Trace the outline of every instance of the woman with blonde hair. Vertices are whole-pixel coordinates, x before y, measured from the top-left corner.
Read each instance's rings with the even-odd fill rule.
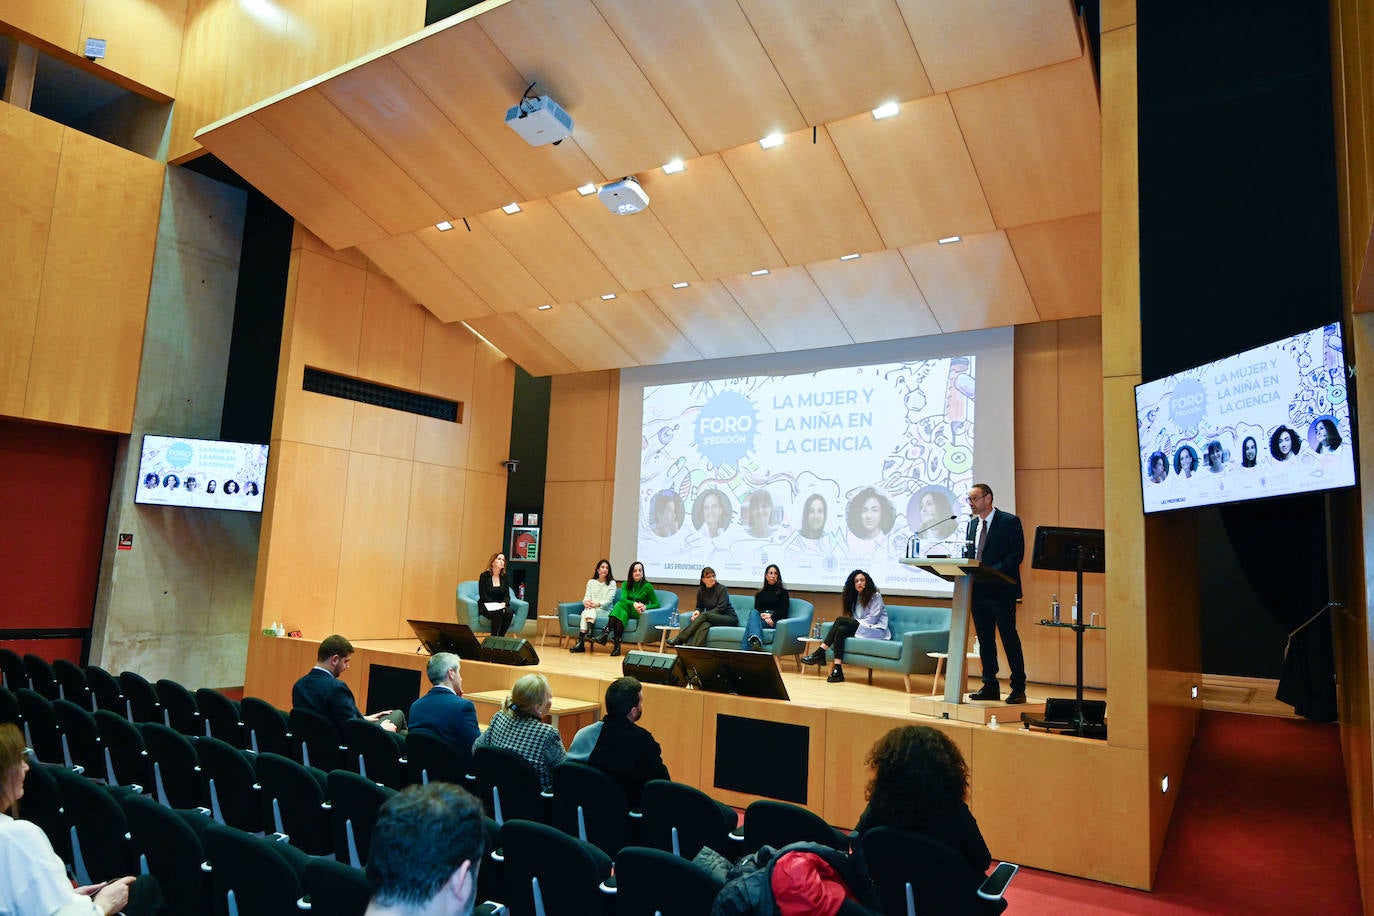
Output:
[[[494,716],[489,726],[474,743],[473,752],[482,747],[492,747],[510,750],[529,762],[539,776],[542,790],[552,789],[553,770],[566,756],[561,737],[557,729],[541,720],[548,714],[552,700],[552,691],[546,676],[532,673],[523,676],[516,681],[500,712]]]

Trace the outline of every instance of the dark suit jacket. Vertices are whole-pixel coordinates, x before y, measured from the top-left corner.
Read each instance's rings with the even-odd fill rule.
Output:
[[[409,729],[427,729],[456,748],[464,759],[471,760],[472,746],[480,734],[473,701],[458,696],[446,687],[434,686],[426,695],[416,700],[411,707],[409,717]]]
[[[351,690],[345,682],[334,677],[328,672],[319,668],[314,668],[296,682],[292,690],[293,708],[303,708],[319,714],[331,721],[342,736],[343,723],[350,719],[362,717]]]
[[[650,732],[622,716],[605,716],[600,734],[587,762],[606,773],[624,790],[631,806],[637,808],[640,802],[644,785],[652,779],[670,779],[669,772],[662,759],[661,748]]]
[[[974,601],[980,597],[1014,601],[1022,596],[1019,568],[1024,556],[1024,537],[1021,521],[1013,514],[995,508],[992,513],[981,560],[982,564],[990,567],[1012,578],[1015,583],[981,582],[974,587]],[[968,526],[967,537],[976,547],[978,518],[975,516]]]

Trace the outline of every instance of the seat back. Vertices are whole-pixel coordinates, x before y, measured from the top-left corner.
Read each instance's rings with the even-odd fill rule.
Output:
[[[466,787],[471,769],[471,752],[464,753],[434,733],[423,729],[413,729],[408,732],[406,740],[407,773],[410,784],[424,784],[430,782],[446,782]]]
[[[380,805],[397,792],[392,789],[378,785],[370,780],[348,770],[335,770],[328,774],[327,790],[330,803],[335,856],[337,860],[358,867],[365,867],[373,829]]]
[[[54,701],[60,698],[60,694],[57,680],[53,667],[48,661],[37,655],[29,653],[23,656],[23,660],[29,679],[31,688],[49,700]]]
[[[249,748],[259,753],[272,753],[294,758],[293,736],[289,729],[287,716],[269,703],[257,697],[244,697],[241,706],[242,720],[247,731]]]
[[[349,750],[357,756],[358,771],[369,779],[395,789],[403,788],[406,784],[406,760],[398,743],[392,735],[376,723],[365,719],[355,719],[344,723],[344,739]]]
[[[518,754],[508,749],[492,747],[479,747],[474,750],[473,763],[479,791],[487,807],[487,813],[500,823],[513,819],[522,819],[541,822],[547,819],[544,813],[545,802],[541,795],[542,787],[537,773],[531,764]]]
[[[582,762],[566,760],[554,768],[553,786],[554,798],[552,803],[553,825],[564,832],[590,842],[614,859],[620,850],[633,842],[629,803],[624,791],[603,771]]]
[[[128,718],[129,712],[126,699],[118,681],[107,671],[99,666],[88,665],[84,670],[86,681],[92,692],[97,709],[103,709]]]
[[[342,738],[332,723],[320,714],[299,707],[292,709],[289,715],[290,731],[297,739],[301,752],[301,760],[308,766],[315,766],[328,772],[346,767],[346,749],[342,744]]]
[[[92,716],[100,737],[105,760],[105,775],[107,780],[115,785],[124,786],[136,785],[144,787],[151,786],[151,766],[142,734],[137,728],[120,714],[102,708],[96,711]]]
[[[333,851],[333,845],[330,808],[326,805],[326,790],[323,773],[305,767],[290,757],[273,753],[259,753],[255,759],[258,782],[261,787],[266,829],[288,834],[291,845],[311,855],[327,855]]]
[[[706,794],[690,786],[665,780],[651,780],[645,787],[642,798],[641,841],[643,845],[671,852],[688,859],[694,858],[703,846],[708,846],[727,856],[733,855],[728,837],[731,825],[726,824],[720,807]]]
[[[861,839],[864,862],[885,914],[993,914],[1002,912],[1007,906],[1005,899],[987,900],[976,894],[982,878],[960,855],[944,843],[922,834],[882,826],[866,832]],[[912,901],[913,909],[908,909],[908,900]]]
[[[152,770],[152,792],[160,803],[173,808],[191,808],[203,806],[206,800],[196,750],[188,738],[168,726],[154,722],[147,722],[140,726]]]
[[[107,790],[74,771],[55,767],[51,772],[57,783],[61,795],[64,819],[71,839],[71,862],[78,885],[91,885],[112,877],[137,873],[135,856],[127,838],[128,826],[122,809]]]
[[[179,814],[159,804],[148,796],[126,793],[116,797],[125,814],[132,841],[133,851],[138,860],[138,873],[154,874],[172,913],[211,913],[209,876],[200,866],[206,859],[204,848],[198,835]]]
[[[710,912],[713,902],[724,885],[718,878],[690,861],[661,850],[646,847],[630,846],[621,850],[615,858],[615,869],[617,885],[616,904],[618,916],[690,916]]]
[[[304,879],[304,889],[312,910],[332,916],[363,916],[368,906],[370,891],[365,870],[327,859],[311,859],[306,865]]]
[[[195,694],[196,705],[201,714],[202,724],[206,735],[215,737],[241,749],[249,749],[246,730],[243,723],[239,705],[220,692],[211,688],[199,688]]]
[[[296,902],[303,894],[302,885],[295,871],[281,854],[272,848],[272,841],[217,824],[212,824],[205,830],[205,849],[212,869],[211,880],[215,913],[220,914],[230,913],[229,904],[232,895],[233,911],[244,916],[294,916],[297,912]]]
[[[510,909],[512,916],[590,916],[611,911],[613,897],[602,892],[598,886],[610,874],[611,860],[592,844],[581,841],[545,824],[513,818],[504,824],[501,831],[502,848],[504,855],[506,896],[503,901]]]
[[[133,671],[123,671],[118,678],[120,689],[127,701],[129,718],[133,721],[141,723],[153,722],[165,725],[162,707],[155,689],[144,677]]]
[[[22,728],[22,714],[17,699],[12,691],[4,687],[0,687],[0,723],[9,723],[18,725]]]
[[[93,696],[84,673],[80,667],[65,659],[53,659],[52,667],[58,683],[61,698],[74,702],[92,712],[97,708],[94,704]]]
[[[17,653],[7,648],[0,648],[0,679],[3,681],[3,685],[12,691],[16,691],[21,688],[29,688],[30,684],[25,664],[22,657]]]
[[[841,851],[848,851],[848,839],[818,815],[808,809],[789,803],[765,799],[761,799],[750,804],[746,810],[743,823],[743,842],[740,854],[753,853],[765,844],[776,849],[794,842],[807,841],[822,844]]]
[[[59,699],[52,704],[55,717],[66,740],[66,748],[73,762],[83,768],[87,776],[104,779],[106,775],[104,751],[93,715],[83,707],[67,700]]]
[[[40,694],[28,688],[21,688],[14,692],[22,715],[27,744],[35,753],[41,762],[70,766],[72,762],[64,751],[60,729],[51,702]]]
[[[156,683],[156,692],[163,707],[164,715],[163,722],[187,737],[200,737],[203,733],[200,713],[195,698],[182,684],[169,679],[159,679]]]
[[[243,752],[224,741],[211,737],[203,737],[195,740],[194,745],[209,799],[212,815],[217,822],[251,832],[263,830],[262,799],[254,768]]]
[[[60,788],[53,774],[54,769],[64,769],[59,765],[40,765],[29,768],[24,784],[24,795],[20,804],[19,816],[39,826],[48,838],[54,850],[64,862],[71,862],[70,836],[63,814]]]

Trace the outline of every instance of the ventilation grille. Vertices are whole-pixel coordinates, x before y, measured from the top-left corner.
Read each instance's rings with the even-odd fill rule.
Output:
[[[312,368],[306,367],[304,371],[303,390],[452,422],[461,422],[461,403],[450,400],[416,393],[356,379]]]

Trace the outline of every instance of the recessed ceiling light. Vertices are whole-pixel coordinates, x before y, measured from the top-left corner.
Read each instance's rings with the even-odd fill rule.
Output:
[[[452,222],[445,220],[436,224],[436,229],[442,232],[450,230],[454,228]]]
[[[840,257],[840,261],[849,261],[858,259],[862,256],[858,253],[851,253]]]
[[[892,101],[883,104],[872,110],[872,116],[876,119],[884,119],[894,116],[899,113],[900,108],[898,102]]]
[[[689,282],[683,281],[672,284],[672,288],[677,289],[683,289],[689,287]]]
[[[600,297],[603,301],[607,301],[616,299],[617,297],[615,293],[607,293],[609,294],[604,294]]]
[[[945,237],[938,240],[938,245],[944,245],[961,242],[961,236],[955,235],[949,237]]]
[[[587,183],[577,188],[578,193],[583,196],[588,196],[597,192],[597,187],[595,183]]]
[[[767,275],[771,272],[767,269],[760,269],[751,271],[750,275],[753,277],[758,277]]]
[[[515,202],[512,202],[502,207],[503,211],[508,214],[514,214],[522,211],[519,204]]]
[[[543,311],[551,310],[554,307],[550,304],[541,304],[538,308],[538,310]]]
[[[784,141],[784,136],[777,131],[766,136],[759,141],[762,148],[769,149],[782,145]]]
[[[670,161],[662,166],[662,171],[666,174],[675,174],[684,171],[685,165],[680,158]]]

